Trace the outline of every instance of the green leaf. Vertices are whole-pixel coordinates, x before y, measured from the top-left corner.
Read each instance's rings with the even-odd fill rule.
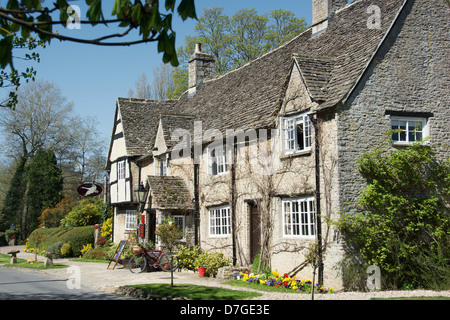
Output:
[[[150,27],[154,30],[160,32],[162,26],[160,13],[159,10],[159,6],[158,1],[154,1],[152,4],[150,20]]]
[[[183,20],[185,20],[188,18],[190,18],[197,19],[194,0],[182,0],[177,10]]]
[[[86,2],[89,6],[89,8],[86,15],[90,21],[103,21],[104,19],[101,6],[101,0],[86,0]],[[92,25],[96,25],[98,23],[92,23]]]
[[[131,18],[133,23],[137,25],[138,25],[141,23],[142,15],[142,6],[140,2],[136,4],[132,7],[132,9]]]
[[[166,0],[165,2],[165,6],[166,10],[171,10],[172,12],[174,11],[174,7],[176,2],[176,0]]]
[[[12,55],[13,43],[13,36],[11,35],[12,36],[7,36],[0,40],[0,66],[3,70],[7,65],[10,65],[12,69],[13,67]]]
[[[69,5],[66,0],[57,0],[57,4],[59,8],[60,12],[60,21],[67,21],[68,17],[67,8],[68,10]]]

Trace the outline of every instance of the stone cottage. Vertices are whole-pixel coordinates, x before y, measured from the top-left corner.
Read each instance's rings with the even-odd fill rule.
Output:
[[[390,129],[404,129],[404,133],[393,136],[393,149],[426,138],[431,145],[448,144],[450,123],[449,102],[449,2],[445,0],[356,0],[352,2],[333,0],[313,0],[313,23],[311,27],[287,43],[238,68],[218,77],[212,74],[214,59],[198,45],[189,62],[189,89],[177,100],[164,101],[118,98],[107,166],[110,176],[110,202],[114,209],[114,241],[118,242],[139,223],[145,224],[145,238],[161,246],[154,233],[156,227],[164,218],[172,217],[185,232],[184,242],[199,245],[205,250],[223,251],[235,265],[249,265],[257,252],[267,255],[273,269],[283,273],[303,268],[304,254],[311,243],[319,243],[323,259],[319,274],[327,286],[342,286],[339,271],[335,267],[344,254],[342,238],[327,221],[338,218],[344,204],[356,202],[366,183],[357,170],[356,159],[371,148]],[[140,206],[133,192],[140,188],[147,190],[148,196]],[[438,157],[447,158],[449,152],[443,149]],[[303,269],[300,274],[311,274],[311,270]]]

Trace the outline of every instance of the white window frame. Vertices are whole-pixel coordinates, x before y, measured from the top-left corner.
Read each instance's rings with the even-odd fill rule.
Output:
[[[218,146],[214,147],[210,147],[207,149],[208,163],[208,174],[211,175],[215,176],[225,174],[228,172],[227,159],[227,155],[224,146]],[[217,153],[220,155],[213,155],[213,153]]]
[[[392,143],[395,145],[408,145],[414,142],[419,141],[425,141],[425,139],[429,137],[428,126],[428,122],[426,118],[413,117],[391,116],[390,119],[391,130],[395,130],[402,129],[402,132],[396,132],[391,135]],[[421,127],[416,126],[418,122],[422,123]],[[422,137],[418,140],[417,138],[418,133]],[[414,130],[410,129],[414,128]]]
[[[208,227],[210,237],[227,237],[231,235],[231,219],[230,206],[226,205],[226,206],[215,207],[209,209],[209,229]]]
[[[126,178],[126,160],[122,160],[117,162],[117,178],[120,182],[120,180],[125,180]]]
[[[183,236],[180,240],[180,241],[184,241],[185,239],[186,221],[185,216],[183,215],[173,215],[172,217],[173,221],[176,225],[180,226],[182,233],[183,231]]]
[[[125,213],[125,231],[127,231],[136,230],[137,226],[137,210],[126,210]]]
[[[315,231],[316,224],[315,213],[315,201],[314,197],[307,197],[303,198],[295,198],[282,199],[283,237],[296,238],[315,238],[316,229]]]
[[[168,174],[168,169],[167,171],[168,165],[168,159],[166,158],[155,158],[155,162],[154,173],[155,176],[167,176]]]
[[[293,116],[280,118],[280,127],[281,147],[283,152],[288,154],[306,151],[310,151],[312,143],[312,133],[311,122],[308,113],[304,113]],[[298,127],[301,126],[303,129],[303,135],[299,137]],[[299,142],[299,138],[303,139]]]

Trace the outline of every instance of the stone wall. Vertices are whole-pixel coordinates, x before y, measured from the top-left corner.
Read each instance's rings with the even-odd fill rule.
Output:
[[[356,160],[364,153],[369,151],[390,128],[390,118],[385,111],[425,112],[434,114],[429,120],[432,145],[448,144],[450,137],[450,99],[448,90],[450,83],[448,72],[450,68],[448,35],[450,10],[445,0],[411,0],[406,6],[386,40],[346,104],[339,106],[337,115],[339,124],[338,131],[340,205],[347,202],[356,203],[366,183],[357,170]],[[437,155],[442,158],[448,158],[449,154],[448,149],[443,149]]]

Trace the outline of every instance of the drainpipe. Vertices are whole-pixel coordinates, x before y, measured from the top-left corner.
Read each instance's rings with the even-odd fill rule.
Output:
[[[194,162],[194,244],[197,246],[199,244],[198,229],[199,209],[199,164]]]
[[[316,112],[314,118],[310,118],[314,126],[315,142],[315,186],[316,190],[315,191],[316,197],[315,201],[316,205],[316,213],[317,233],[318,255],[318,282],[319,286],[323,285],[323,272],[324,266],[323,262],[322,241],[321,215],[320,204],[321,199],[320,186],[320,157],[319,140],[319,136],[318,119]]]
[[[235,228],[236,206],[235,202],[236,182],[236,161],[237,151],[236,146],[233,142],[233,162],[231,165],[231,214],[232,248],[232,262],[233,266],[236,266],[237,257],[236,256],[236,239]]]

